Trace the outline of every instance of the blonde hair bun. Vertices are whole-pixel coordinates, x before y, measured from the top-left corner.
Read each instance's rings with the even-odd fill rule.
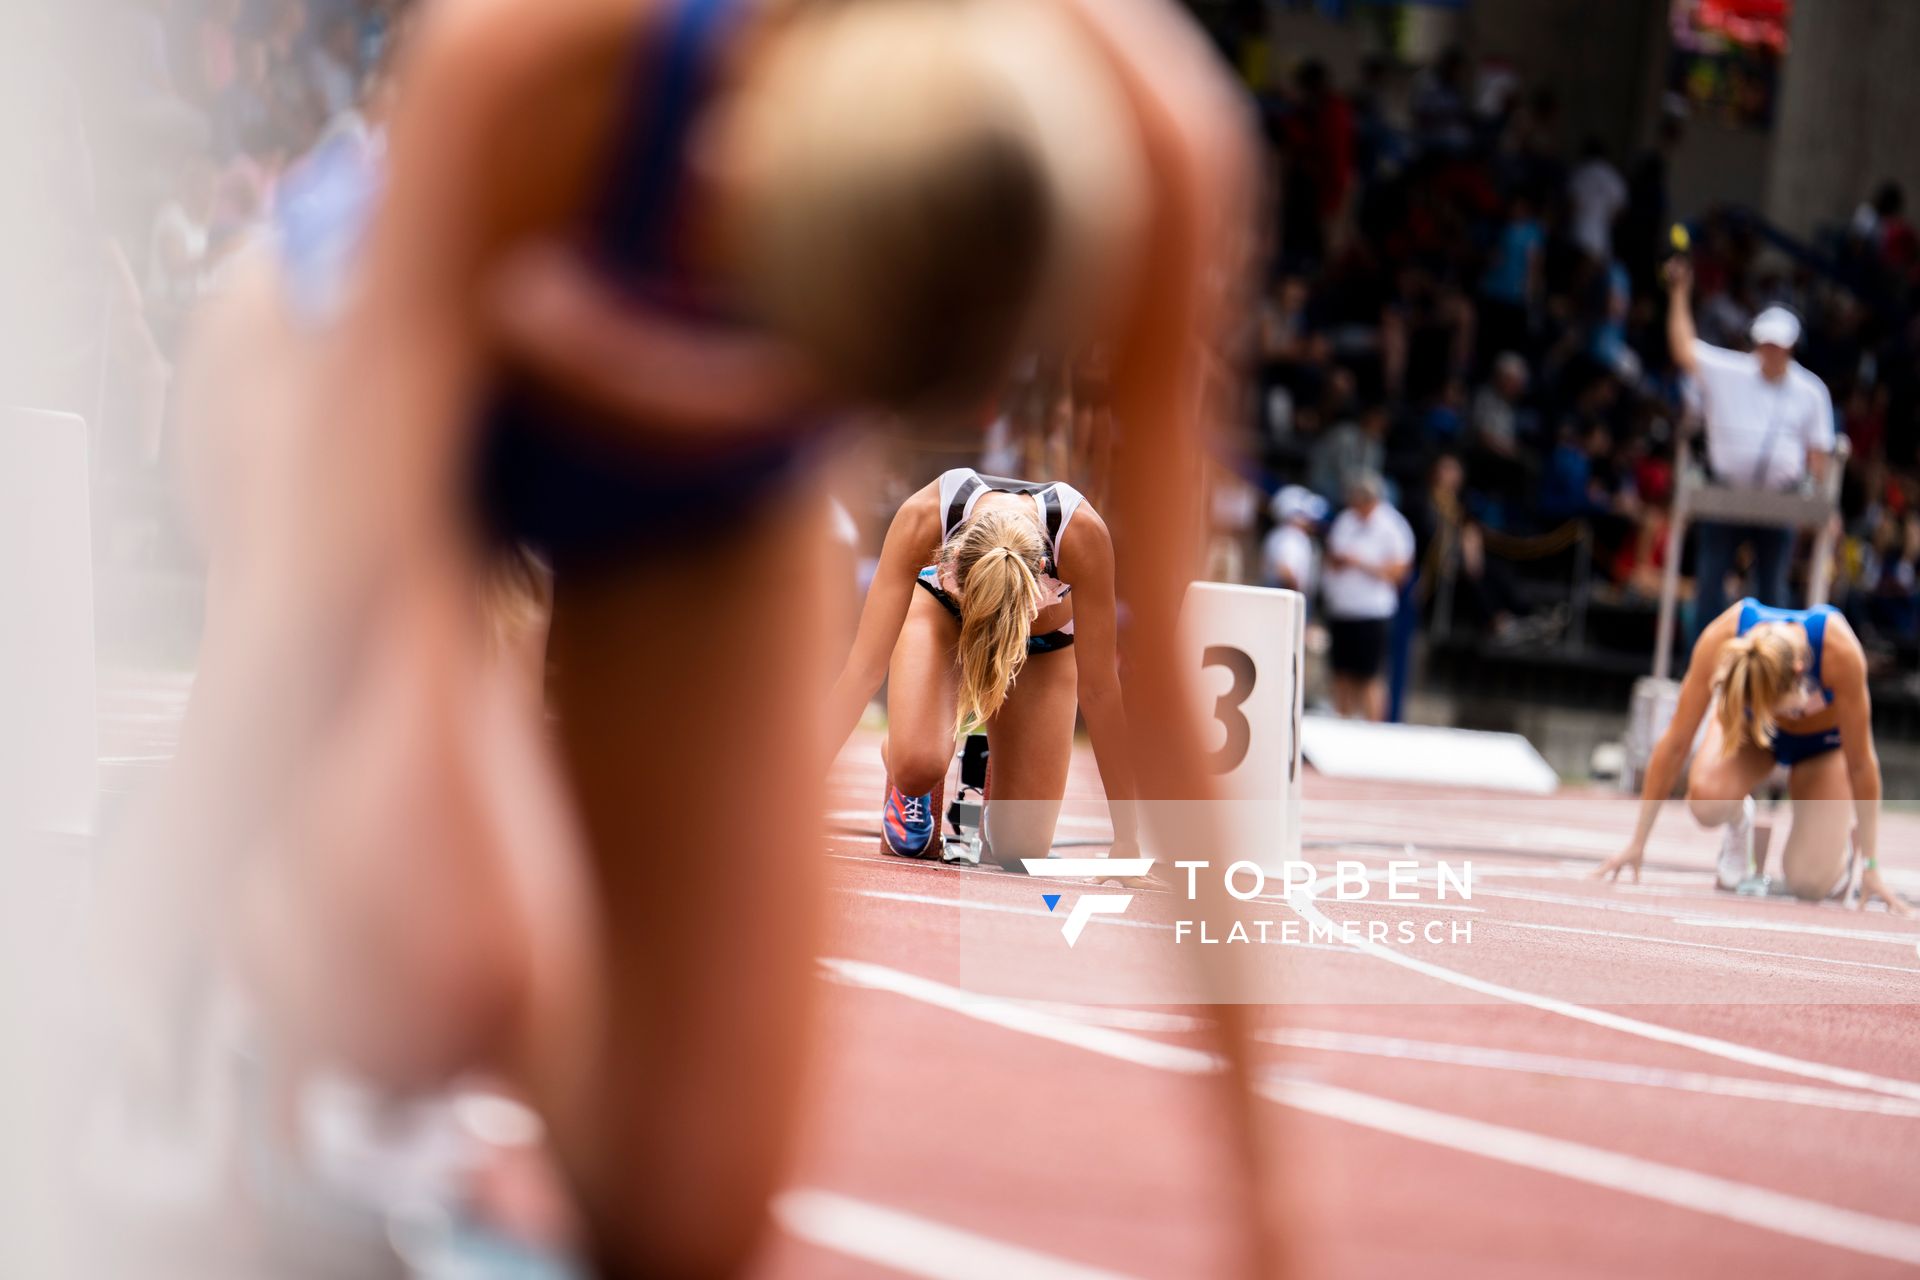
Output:
[[[900,408],[955,404],[986,395],[1044,315],[1051,325],[1072,282],[1101,278],[1080,259],[1108,255],[1137,217],[1145,187],[1123,95],[1085,37],[1050,7],[1012,0],[816,0],[788,6],[785,22],[733,102],[720,151],[736,169],[742,197],[733,202],[727,236],[746,304],[769,326],[793,338],[849,391]]]

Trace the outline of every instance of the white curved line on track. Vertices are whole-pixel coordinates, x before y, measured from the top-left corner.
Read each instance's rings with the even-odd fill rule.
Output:
[[[973,899],[962,899],[912,893],[874,890],[850,890],[858,896],[871,899],[1028,917],[1062,919],[1066,913],[1062,911],[1050,912],[1042,907],[1031,907]],[[1173,927],[1170,923],[1116,916],[1098,918],[1097,923],[1141,929],[1170,931]]]
[[[1901,932],[1885,930],[1857,929],[1709,914],[1676,906],[1636,905],[1609,900],[1605,898],[1505,888],[1488,888],[1475,884],[1474,895],[1581,907],[1627,914],[1653,916],[1686,925],[1796,934],[1910,946],[1920,940],[1920,930]]]
[[[1284,1028],[1256,1033],[1262,1041],[1291,1048],[1629,1085],[1912,1119],[1920,1117],[1920,1103],[1852,1090],[1679,1070],[1632,1063],[1510,1050],[1485,1046],[1302,1028]]]
[[[864,898],[1027,917],[1062,919],[1065,912],[973,899],[964,899],[903,892],[872,890],[844,890]],[[1120,916],[1097,916],[1093,923],[1152,930],[1171,931],[1175,926],[1169,922],[1137,919]],[[1350,953],[1355,949],[1342,944],[1297,940],[1276,944],[1295,949]],[[1074,882],[1049,880],[1044,883],[1058,883],[1073,886]],[[1029,882],[1040,883],[1039,879],[1028,877]]]
[[[1920,1225],[1884,1218],[1600,1148],[1406,1104],[1354,1090],[1312,1082],[1268,1078],[1259,1085],[1262,1095],[1285,1106],[1393,1135],[1529,1169],[1812,1242],[1920,1266]],[[1191,1075],[1213,1073],[1223,1067],[1216,1055],[1119,1030],[1084,1025],[880,965],[843,959],[825,959],[821,966],[841,982],[894,994],[986,1023],[1134,1064]]]
[[[1705,950],[1807,963],[1891,972],[1912,976],[1920,973],[1920,969],[1910,965],[1896,965],[1791,952],[1783,952],[1680,939],[1660,937],[1656,935],[1494,918],[1477,923],[1477,927],[1505,928],[1611,938],[1663,946]]]
[[[1127,1280],[1121,1273],[1075,1262],[970,1232],[941,1222],[823,1190],[799,1188],[777,1196],[772,1209],[787,1234],[818,1247],[925,1280],[974,1280],[984,1276],[1019,1277],[1023,1280]]]
[[[1643,1038],[1690,1049],[1744,1065],[1913,1100],[1920,1100],[1920,1083],[1802,1059],[1638,1019],[1481,979],[1401,952],[1369,939],[1355,938],[1351,945],[1357,950],[1456,987]],[[1324,928],[1332,924],[1311,897],[1298,893],[1288,905],[1311,926],[1317,921]]]

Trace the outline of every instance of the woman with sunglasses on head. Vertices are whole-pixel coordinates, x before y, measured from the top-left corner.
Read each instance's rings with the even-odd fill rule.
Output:
[[[885,677],[888,682],[888,732],[883,752],[888,774],[882,819],[882,847],[905,857],[939,857],[942,785],[958,736],[976,728],[987,734],[993,782],[983,830],[985,851],[1003,867],[1048,855],[1071,761],[1076,710],[1084,716],[1114,815],[1116,856],[1129,856],[1135,841],[1117,657],[1113,545],[1105,523],[1073,485],[993,478],[962,467],[948,471],[906,501],[890,526],[849,659],[833,690],[833,724],[842,742]]]
[[[1841,614],[1828,604],[1806,609],[1773,608],[1748,597],[1730,608],[1704,629],[1693,650],[1672,719],[1649,760],[1636,829],[1628,847],[1605,862],[1596,875],[1613,878],[1628,870],[1637,882],[1647,840],[1662,804],[1671,795],[1703,720],[1713,713],[1687,774],[1686,802],[1701,825],[1724,828],[1715,878],[1719,888],[1764,887],[1764,865],[1754,857],[1754,792],[1778,765],[1787,767],[1795,817],[1782,854],[1783,883],[1795,896],[1812,901],[1845,896],[1854,881],[1853,852],[1860,860],[1860,906],[1880,897],[1896,915],[1913,912],[1885,883],[1876,862],[1881,776],[1873,739],[1865,653]]]

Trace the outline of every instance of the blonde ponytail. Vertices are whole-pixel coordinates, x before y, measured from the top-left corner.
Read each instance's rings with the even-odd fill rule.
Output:
[[[1031,625],[1043,604],[1039,578],[1045,566],[1045,545],[1037,528],[1028,520],[989,512],[968,523],[941,549],[941,565],[949,567],[960,593],[961,621],[957,653],[960,674],[955,735],[986,723],[998,712],[1026,660]]]
[[[1713,684],[1719,696],[1718,720],[1724,754],[1731,755],[1746,743],[1770,750],[1776,726],[1774,708],[1791,690],[1797,678],[1798,653],[1791,639],[1772,628],[1733,638],[1721,650]]]

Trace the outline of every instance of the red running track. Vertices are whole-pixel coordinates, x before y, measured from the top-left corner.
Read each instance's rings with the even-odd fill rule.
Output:
[[[1609,793],[1573,792],[1546,799],[1345,784],[1308,775],[1304,827],[1315,860],[1463,859],[1474,861],[1473,914],[1443,908],[1428,885],[1406,916],[1472,920],[1470,945],[1391,944],[1398,955],[1445,971],[1417,971],[1377,950],[1248,948],[1287,973],[1285,1004],[1261,1007],[1272,1141],[1282,1157],[1302,1275],[1893,1275],[1920,1272],[1920,927],[1876,910],[1737,898],[1710,887],[1714,840],[1677,814],[1664,815],[1640,886],[1599,885],[1586,877],[1631,826],[1632,802]],[[1233,1238],[1216,1096],[1194,1059],[1210,1050],[1199,1008],[1087,1005],[1008,998],[1067,954],[1038,894],[1082,887],[881,857],[869,836],[830,839],[834,935],[825,1049],[789,1225],[766,1276],[1006,1274],[1189,1277],[1223,1273]],[[877,827],[878,764],[871,740],[850,746],[836,773],[832,805],[842,826]],[[1882,867],[1911,894],[1920,884],[1920,820],[1888,816]],[[1101,947],[1115,969],[1165,935],[1096,918],[1076,952]],[[1070,794],[1067,834],[1098,825],[1098,779],[1083,759]],[[1321,901],[1328,918],[1365,920],[1396,908]],[[972,1240],[1030,1251],[1017,1257],[965,1252]]]
[[[1304,827],[1315,860],[1473,859],[1474,899],[1443,904],[1427,883],[1414,907],[1316,900],[1330,920],[1394,915],[1472,923],[1472,944],[1247,949],[1279,975],[1286,1003],[1258,1008],[1268,1137],[1281,1158],[1299,1274],[1319,1276],[1879,1276],[1920,1272],[1920,927],[1887,914],[1718,894],[1709,885],[1714,841],[1676,814],[1665,815],[1641,886],[1602,886],[1586,876],[1629,829],[1632,802],[1597,791],[1536,798],[1348,785],[1308,775]],[[1039,893],[1061,891],[1064,911],[1084,886],[881,857],[869,835],[828,840],[833,929],[822,971],[826,1021],[793,1191],[777,1206],[785,1228],[758,1269],[761,1277],[1206,1277],[1227,1273],[1237,1232],[1204,1008],[1021,1000],[1069,955]],[[1165,958],[1172,899],[1149,894],[1125,919],[1094,919],[1073,956],[1130,977]],[[165,757],[178,690],[107,691],[106,759],[129,767]],[[860,738],[841,757],[829,798],[839,826],[875,829],[881,780],[874,740]],[[1885,820],[1882,865],[1911,898],[1920,890],[1920,817]],[[1096,831],[1103,812],[1091,759],[1078,759],[1062,834]]]

